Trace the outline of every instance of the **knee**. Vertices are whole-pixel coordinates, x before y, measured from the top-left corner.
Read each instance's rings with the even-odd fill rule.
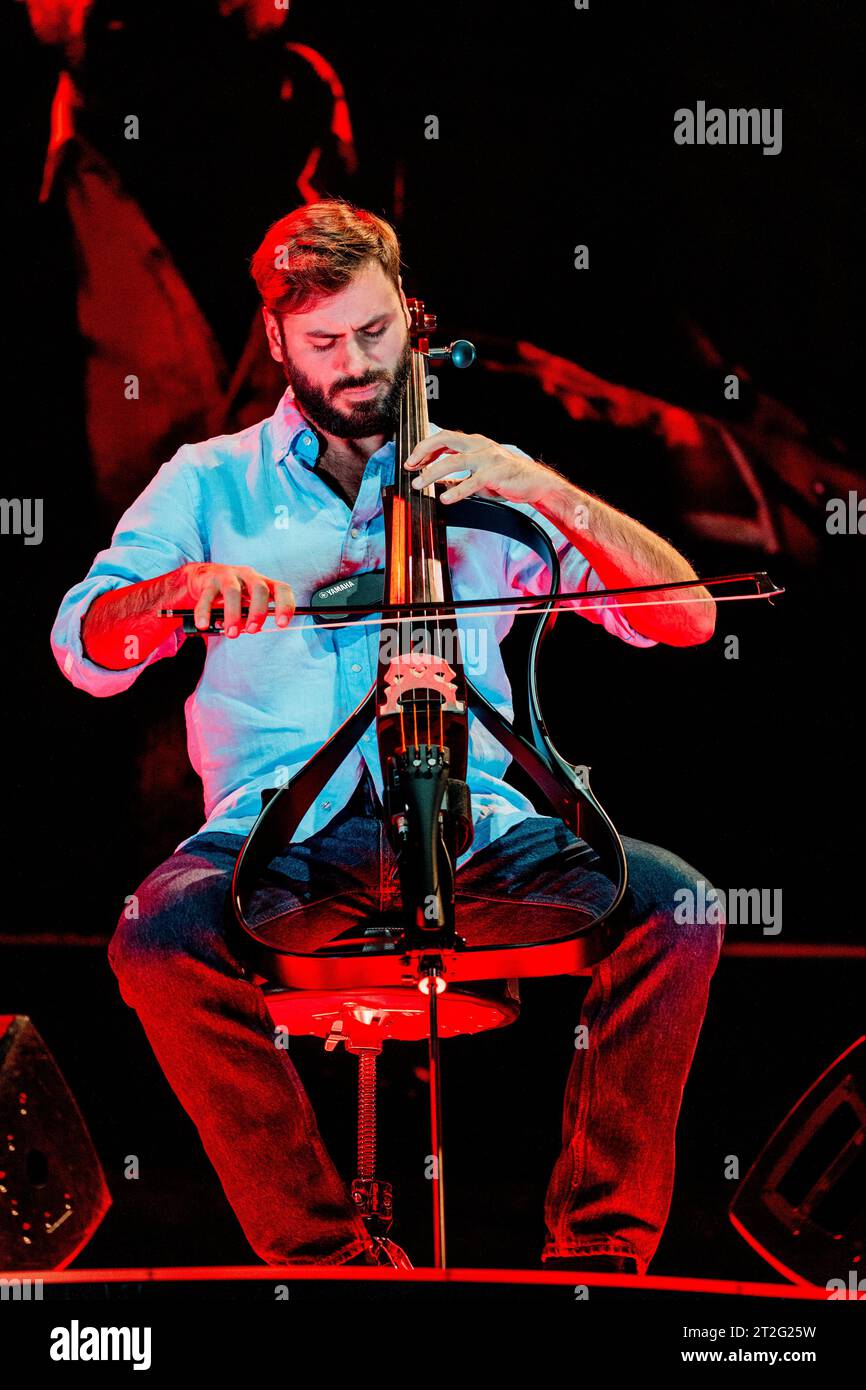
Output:
[[[163,977],[176,979],[178,964],[207,956],[209,940],[219,933],[228,885],[226,875],[209,865],[192,874],[169,862],[158,867],[126,901],[108,946],[108,959],[112,970],[127,993],[145,980],[152,986]]]
[[[108,945],[108,958],[112,971],[123,985],[152,974],[169,965],[173,955],[182,949],[172,914],[168,911],[156,912],[142,910],[142,898],[137,894],[131,896],[125,905]]]
[[[640,916],[654,918],[671,949],[688,952],[714,969],[720,954],[725,928],[724,902],[710,882],[679,856],[661,847],[623,837],[629,868],[629,884]]]

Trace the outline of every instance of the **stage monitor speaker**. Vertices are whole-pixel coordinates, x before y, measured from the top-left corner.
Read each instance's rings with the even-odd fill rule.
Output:
[[[747,1241],[775,1268],[790,1277],[825,1286],[829,1280],[866,1277],[863,1258],[866,1229],[866,1037],[861,1037],[832,1063],[796,1103],[768,1141],[737,1190],[730,1207],[730,1220]]]
[[[111,1204],[111,1196],[86,1124],[54,1058],[28,1017],[0,1015],[0,1270],[63,1269],[90,1240]]]

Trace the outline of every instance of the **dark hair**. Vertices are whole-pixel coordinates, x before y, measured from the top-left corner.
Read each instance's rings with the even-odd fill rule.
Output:
[[[271,225],[251,261],[251,272],[264,306],[278,313],[305,312],[320,296],[334,294],[346,287],[365,262],[374,258],[397,289],[401,262],[399,242],[394,228],[385,220],[342,199],[330,199],[302,206]]]

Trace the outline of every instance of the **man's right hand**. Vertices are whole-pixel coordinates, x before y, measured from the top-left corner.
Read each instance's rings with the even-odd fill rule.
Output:
[[[223,608],[223,629],[227,637],[235,639],[241,632],[254,633],[260,630],[268,613],[268,604],[273,601],[275,622],[280,627],[288,626],[296,607],[293,590],[288,583],[271,579],[248,566],[207,563],[190,563],[183,567],[184,578],[198,629],[205,629],[210,625],[212,607]],[[245,623],[241,613],[242,606],[248,606],[249,611]]]

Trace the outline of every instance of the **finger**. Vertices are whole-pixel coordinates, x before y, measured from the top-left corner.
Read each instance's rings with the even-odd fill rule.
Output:
[[[291,586],[287,582],[273,581],[274,603],[274,615],[278,627],[285,627],[290,622],[295,610],[295,597]]]
[[[441,430],[436,434],[420,441],[410,453],[404,462],[404,466],[416,466],[431,453],[434,457],[440,452],[447,448],[459,453],[470,446],[468,436],[456,431]]]
[[[216,575],[207,580],[196,603],[194,611],[194,619],[196,627],[200,629],[205,629],[210,626],[211,618],[211,609],[214,599],[220,591],[219,579]]]
[[[249,595],[248,614],[244,630],[249,633],[255,633],[263,623],[267,613],[270,596],[270,589],[268,581],[261,577],[246,581],[246,585]]]
[[[403,466],[411,472],[419,470],[423,466],[430,463],[443,456],[453,457],[458,451],[439,447],[435,448],[428,447],[426,451],[418,454],[414,451],[405,461]]]
[[[474,476],[449,486],[441,495],[440,499],[443,503],[448,504],[464,499],[474,494],[481,485]]]
[[[412,488],[417,489],[423,489],[431,483],[439,480],[453,473],[465,472],[470,466],[470,456],[466,454],[458,456],[451,454],[428,465],[412,477]],[[474,460],[473,467],[478,467],[478,460]],[[476,451],[477,455],[482,452]]]
[[[230,572],[225,572],[221,584],[223,598],[224,620],[224,627],[226,635],[230,638],[237,638],[241,624],[241,606],[242,590],[240,580]]]

